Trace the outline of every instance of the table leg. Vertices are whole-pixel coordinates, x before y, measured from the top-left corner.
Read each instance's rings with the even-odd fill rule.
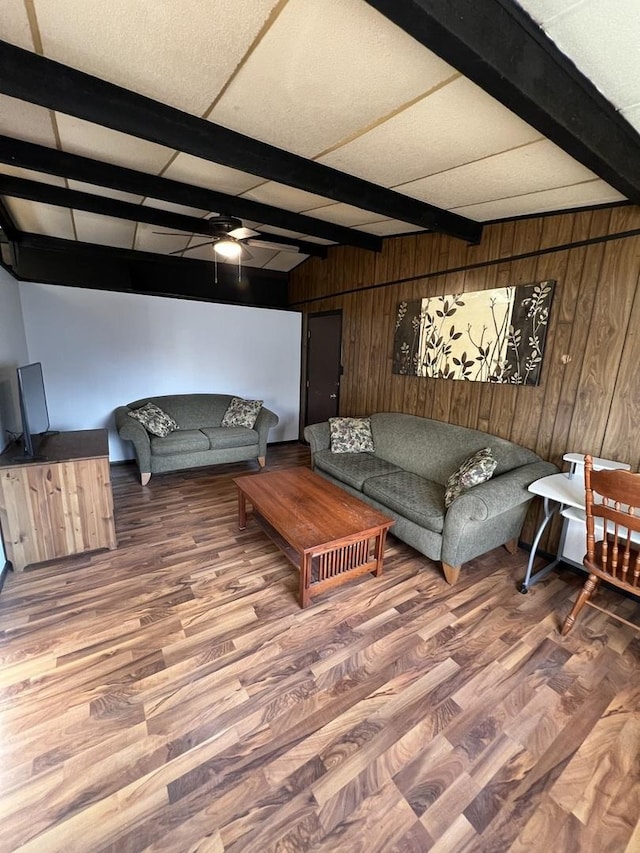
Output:
[[[240,530],[246,529],[246,501],[244,493],[238,488],[238,526]]]
[[[532,544],[528,562],[526,574],[520,588],[521,593],[526,594],[529,588],[543,578],[561,561],[557,558],[534,574],[532,574],[533,565],[540,540],[548,523],[551,519],[561,508],[561,504],[544,497],[544,515]]]
[[[299,577],[299,598],[301,608],[306,608],[310,602],[310,591],[312,560],[313,558],[311,554],[303,554],[300,562]]]
[[[385,528],[377,535],[375,543],[375,552],[376,568],[372,574],[377,577],[382,574],[384,551],[387,530]]]

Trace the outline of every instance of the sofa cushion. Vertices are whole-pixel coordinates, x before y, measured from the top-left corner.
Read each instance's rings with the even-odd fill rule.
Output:
[[[187,394],[167,395],[145,398],[128,404],[130,408],[137,408],[145,403],[150,402],[160,407],[178,422],[180,429],[186,430],[199,429],[204,426],[220,426],[222,418],[231,400],[231,395],[219,394]]]
[[[376,413],[371,415],[372,432],[377,455],[406,470],[445,486],[450,475],[472,454],[485,447],[490,446],[497,462],[495,477],[520,466],[539,461],[538,457],[533,451],[493,435],[431,419],[402,413]]]
[[[200,430],[184,430],[180,430],[172,433],[165,437],[151,437],[151,448],[152,454],[160,456],[169,455],[185,452],[208,450],[210,446],[209,438]]]
[[[493,455],[491,448],[485,447],[469,457],[452,473],[447,482],[444,500],[447,509],[457,497],[469,489],[490,479],[496,467],[497,462]]]
[[[368,478],[401,470],[396,466],[391,464],[368,453],[347,453],[335,454],[328,450],[318,451],[314,456],[314,465],[321,470],[326,472],[337,480],[345,483],[358,490],[362,490],[362,485]]]
[[[400,471],[370,478],[363,484],[363,493],[413,522],[434,532],[439,533],[443,531],[445,510],[444,503],[444,488],[436,483],[409,472]]]
[[[255,430],[244,427],[203,427],[201,431],[209,440],[212,449],[222,449],[243,446],[257,445],[259,442],[259,435]]]
[[[330,448],[333,453],[347,453],[374,452],[374,445],[372,437],[370,418],[333,417],[329,419],[331,443]]]
[[[252,429],[255,423],[263,403],[263,400],[249,400],[233,397],[230,402],[221,422],[221,427],[243,427]]]
[[[149,402],[139,408],[133,410],[128,413],[130,417],[140,422],[151,435],[163,437],[168,435],[173,431],[179,429],[178,424],[173,417],[156,405]]]

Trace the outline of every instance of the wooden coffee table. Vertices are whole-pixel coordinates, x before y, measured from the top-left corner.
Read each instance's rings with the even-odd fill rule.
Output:
[[[252,503],[254,516],[275,543],[299,570],[300,606],[305,608],[313,597],[330,588],[365,573],[381,574],[386,534],[394,521],[306,468],[293,468],[234,478],[238,493],[239,529],[245,529],[247,521],[246,501]]]

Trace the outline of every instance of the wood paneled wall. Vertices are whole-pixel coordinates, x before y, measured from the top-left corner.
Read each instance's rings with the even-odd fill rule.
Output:
[[[619,207],[511,221],[485,227],[481,243],[474,246],[440,235],[428,234],[386,239],[380,254],[340,246],[330,251],[327,260],[310,259],[290,275],[290,305],[306,313],[343,309],[343,376],[340,401],[341,415],[363,415],[378,411],[404,411],[490,432],[526,446],[562,467],[562,454],[571,450],[629,462],[635,471],[640,467],[640,236],[625,234],[640,227],[640,207]],[[397,303],[403,300],[537,281],[554,278],[556,285],[540,386],[524,387],[392,375],[392,348]]]

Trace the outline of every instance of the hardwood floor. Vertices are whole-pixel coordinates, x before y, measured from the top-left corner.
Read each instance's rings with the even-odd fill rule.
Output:
[[[304,611],[297,603],[297,578],[290,564],[252,521],[239,533],[232,476],[255,470],[250,462],[152,478],[149,488],[140,487],[133,466],[112,469],[119,549],[50,563],[8,577],[0,598],[1,851],[54,851],[350,851],[409,853],[416,851],[638,851],[640,847],[640,634],[590,608],[566,639],[557,630],[582,582],[571,572],[554,573],[524,596],[516,591],[528,555],[498,549],[464,569],[455,589],[445,584],[439,568],[390,536],[381,578],[363,577],[325,594]],[[308,464],[308,450],[299,444],[270,448],[267,468]],[[613,592],[600,593],[623,617],[640,623],[640,605]]]

